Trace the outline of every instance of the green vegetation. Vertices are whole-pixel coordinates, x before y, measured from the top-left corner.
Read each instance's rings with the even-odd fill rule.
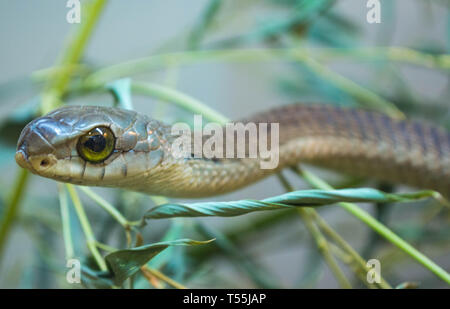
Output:
[[[30,174],[18,167],[15,181],[8,190],[1,190],[0,219],[0,271],[7,272],[2,267],[6,246],[16,226],[30,235],[41,258],[39,264],[51,274],[47,287],[72,287],[64,282],[65,260],[53,249],[63,245],[66,259],[81,258],[83,283],[86,287],[176,288],[195,287],[210,287],[213,282],[219,282],[215,287],[244,287],[240,282],[228,282],[212,265],[220,256],[254,287],[314,287],[322,275],[324,267],[329,267],[340,288],[364,287],[375,288],[407,287],[409,282],[397,282],[396,266],[415,260],[431,275],[416,279],[423,285],[432,287],[450,284],[450,274],[429,255],[448,253],[450,232],[448,203],[435,192],[397,193],[394,188],[367,189],[363,179],[351,184],[332,184],[340,188],[335,189],[304,167],[293,167],[292,172],[313,190],[298,190],[283,173],[276,175],[287,193],[261,200],[251,200],[244,196],[238,201],[217,202],[213,198],[201,203],[174,202],[162,197],[148,197],[137,193],[109,190],[105,197],[90,188],[59,184],[49,210],[39,197],[30,196]],[[199,18],[189,31],[182,34],[181,51],[172,47],[180,38],[173,38],[156,53],[139,59],[98,67],[83,61],[83,53],[107,4],[106,0],[92,0],[83,10],[85,21],[71,35],[55,66],[30,73],[29,78],[38,89],[38,105],[29,106],[20,118],[13,115],[3,120],[0,141],[10,148],[15,146],[6,140],[11,134],[5,129],[14,130],[15,137],[25,123],[36,116],[44,114],[74,99],[81,99],[92,94],[110,94],[118,106],[132,107],[132,97],[137,96],[154,99],[164,119],[164,101],[182,112],[201,114],[210,121],[225,123],[228,118],[198,99],[176,89],[173,83],[159,84],[139,76],[143,73],[150,75],[161,70],[173,71],[207,62],[228,63],[284,63],[291,74],[278,76],[273,85],[281,95],[297,101],[304,98],[374,109],[395,117],[415,116],[420,115],[449,128],[448,93],[437,99],[420,98],[404,79],[398,67],[411,66],[447,74],[450,69],[450,55],[445,47],[438,46],[433,50],[427,46],[415,47],[358,47],[360,36],[358,27],[335,11],[336,0],[304,1],[298,0],[250,2],[245,4],[224,5],[224,1],[210,0]],[[293,239],[282,239],[283,246],[305,246],[309,253],[298,280],[287,286],[247,250],[258,242],[270,242],[270,232],[296,220],[301,221],[311,240],[305,239],[306,235],[296,232]],[[274,18],[227,39],[205,40],[217,31],[225,28],[248,9],[262,3],[269,8],[289,12],[286,18]],[[368,234],[367,247],[356,249],[341,235],[345,228],[329,225],[320,212],[332,203],[363,223],[348,222],[352,229]],[[372,72],[373,79],[365,84],[336,72],[329,65],[342,60],[361,63]],[[204,216],[227,217],[244,215],[255,211],[260,213],[245,222],[227,218],[224,227],[213,228],[201,220],[179,217],[197,217]],[[367,261],[372,255],[383,262],[382,281],[369,284],[366,275],[369,270]],[[413,221],[393,222],[388,219],[393,208],[402,214],[413,213]],[[394,92],[383,92],[383,83],[377,79],[382,75],[393,84]],[[61,240],[47,244],[43,236],[49,234],[60,236]],[[85,201],[101,206],[102,212],[84,207]],[[20,265],[19,276],[30,271],[28,265]],[[161,218],[171,218],[167,227],[156,222]],[[371,203],[369,212],[354,203]],[[35,211],[22,211],[24,204],[31,204]],[[279,245],[274,249],[264,249],[262,255],[281,249]],[[385,10],[395,10],[390,5]]]

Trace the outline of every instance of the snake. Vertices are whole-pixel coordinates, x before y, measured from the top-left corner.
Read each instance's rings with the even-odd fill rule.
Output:
[[[278,160],[276,167],[268,169],[261,168],[262,157],[203,157],[174,155],[174,142],[181,136],[173,133],[171,126],[135,111],[113,107],[84,105],[80,106],[65,106],[33,120],[24,127],[18,140],[15,160],[22,167],[40,176],[78,185],[120,188],[155,195],[180,198],[200,198],[222,194],[240,189],[282,170],[303,163],[339,172],[348,175],[416,188],[434,190],[446,197],[450,197],[450,134],[447,130],[424,121],[394,118],[379,112],[363,109],[333,106],[328,104],[299,104],[280,106],[233,123],[278,124],[278,146]],[[269,136],[275,133],[269,128]]]

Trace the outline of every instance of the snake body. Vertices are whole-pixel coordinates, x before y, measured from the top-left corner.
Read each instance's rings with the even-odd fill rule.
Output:
[[[413,187],[436,190],[445,196],[450,197],[450,133],[432,125],[410,120],[397,120],[377,112],[320,105],[309,105],[295,104],[260,113],[243,121],[245,123],[279,123],[279,165],[273,169],[260,169],[260,158],[225,159],[181,158],[172,155],[172,147],[175,137],[171,131],[171,127],[136,112],[114,108],[87,106],[72,106],[61,108],[31,122],[24,128],[18,142],[16,157],[18,164],[36,174],[61,181],[81,185],[123,188],[152,194],[176,197],[205,197],[224,193],[239,189],[290,166],[303,162],[358,176],[408,185]],[[98,126],[109,127],[116,138],[114,151],[104,162],[92,164],[82,159],[76,151],[76,144],[81,135]]]

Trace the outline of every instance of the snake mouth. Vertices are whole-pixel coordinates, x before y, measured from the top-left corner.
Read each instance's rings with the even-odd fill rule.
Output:
[[[16,151],[15,155],[15,159],[18,165],[26,169],[31,169],[32,167],[25,152],[21,149],[20,149]]]
[[[47,155],[36,155],[28,157],[25,151],[21,149],[17,150],[15,155],[15,159],[19,166],[29,170],[33,173],[42,174],[48,169],[55,164],[57,160],[55,156],[51,154]]]

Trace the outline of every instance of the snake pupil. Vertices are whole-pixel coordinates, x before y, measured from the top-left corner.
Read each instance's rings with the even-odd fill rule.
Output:
[[[79,155],[85,160],[91,163],[98,163],[102,162],[112,154],[114,150],[115,144],[115,138],[113,133],[110,128],[101,126],[93,129],[80,137],[77,144],[77,150]]]
[[[104,150],[106,146],[106,139],[101,135],[93,135],[95,136],[90,136],[84,144],[84,146],[90,149],[94,152],[100,152]]]

